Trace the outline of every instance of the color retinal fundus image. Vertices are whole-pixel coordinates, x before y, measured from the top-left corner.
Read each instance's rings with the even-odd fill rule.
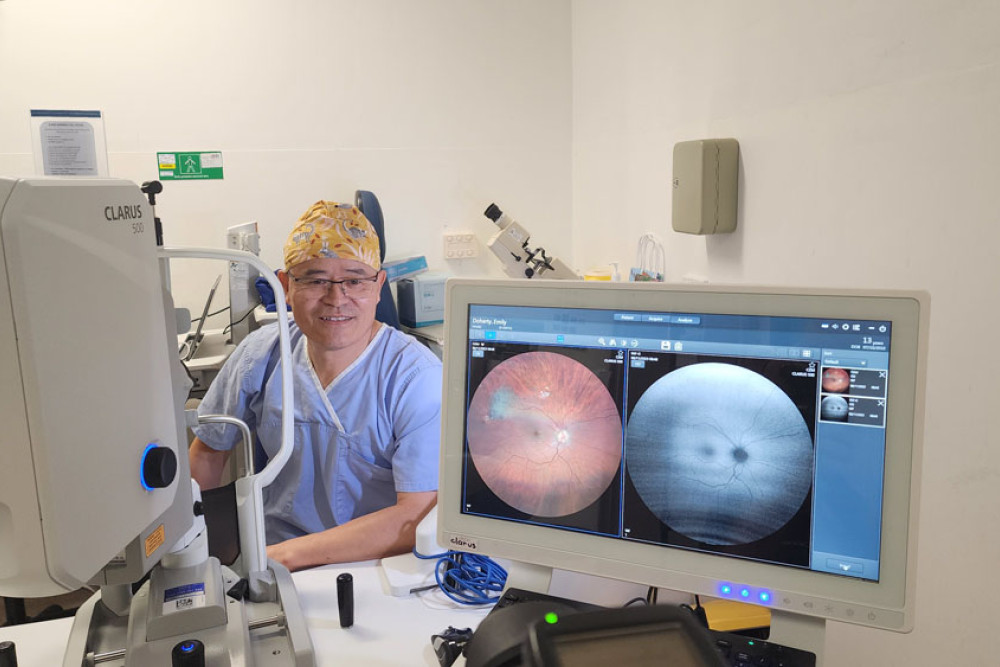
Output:
[[[765,538],[786,525],[799,511],[811,488],[814,456],[811,433],[801,410],[785,391],[763,375],[740,365],[708,362],[696,363],[669,370],[642,392],[631,413],[626,432],[626,469],[641,501],[666,526],[692,540],[709,545],[743,545]],[[803,389],[803,405],[815,400],[815,368],[804,367],[787,375],[813,376],[792,379]],[[812,398],[805,397],[812,385]]]
[[[846,393],[850,387],[850,374],[845,368],[829,367],[823,369],[822,378],[822,388],[824,392],[837,393]]]
[[[474,392],[469,408],[467,426],[468,446],[475,469],[489,489],[506,504],[528,515],[538,517],[558,517],[573,514],[589,506],[602,496],[621,469],[622,419],[616,403],[602,380],[586,365],[566,355],[547,351],[531,351],[510,356],[488,371]]]

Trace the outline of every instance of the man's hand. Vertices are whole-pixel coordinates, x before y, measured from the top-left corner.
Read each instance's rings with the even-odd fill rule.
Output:
[[[276,561],[284,566],[291,571],[299,568],[294,567],[293,563],[300,561],[302,559],[296,555],[295,539],[291,539],[274,545],[267,546],[266,551],[267,558]]]

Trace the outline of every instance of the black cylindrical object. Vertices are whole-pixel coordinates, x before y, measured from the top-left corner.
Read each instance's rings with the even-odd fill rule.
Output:
[[[0,644],[0,667],[17,667],[18,663],[17,661],[16,650],[14,642],[8,641],[2,641]]]
[[[178,643],[173,647],[171,657],[172,663],[172,667],[205,667],[205,659],[204,644],[200,641],[196,639],[189,639]]]
[[[354,609],[353,578],[351,574],[347,573],[342,573],[337,578],[337,600],[341,627],[349,627],[353,625],[354,619]]]
[[[166,488],[173,482],[177,471],[177,457],[173,450],[167,447],[150,445],[147,449],[142,460],[142,483],[148,488]]]
[[[496,222],[503,214],[502,210],[500,210],[495,203],[491,203],[484,212],[485,216],[494,222]]]

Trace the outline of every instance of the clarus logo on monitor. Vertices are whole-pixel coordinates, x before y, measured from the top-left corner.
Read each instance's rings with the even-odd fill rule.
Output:
[[[452,536],[449,541],[452,546],[476,550],[477,547],[475,542],[458,536]]]
[[[104,208],[104,216],[108,221],[131,220],[137,220],[142,218],[142,206],[135,204],[127,204],[123,205],[109,205]]]

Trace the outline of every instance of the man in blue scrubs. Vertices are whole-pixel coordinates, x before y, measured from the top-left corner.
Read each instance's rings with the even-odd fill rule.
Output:
[[[320,201],[303,215],[285,243],[285,270],[278,273],[294,318],[291,341],[295,399],[295,445],[291,457],[264,495],[267,555],[294,570],[330,563],[370,559],[408,551],[414,546],[416,524],[436,503],[442,372],[440,362],[427,348],[412,338],[373,319],[385,275],[380,269],[378,239],[372,225],[355,206]],[[198,409],[201,414],[228,414],[246,421],[269,457],[280,448],[281,390],[277,326],[266,326],[247,337],[229,358]],[[217,487],[232,448],[241,438],[236,428],[218,423],[199,426],[189,452],[192,475],[204,489]]]

